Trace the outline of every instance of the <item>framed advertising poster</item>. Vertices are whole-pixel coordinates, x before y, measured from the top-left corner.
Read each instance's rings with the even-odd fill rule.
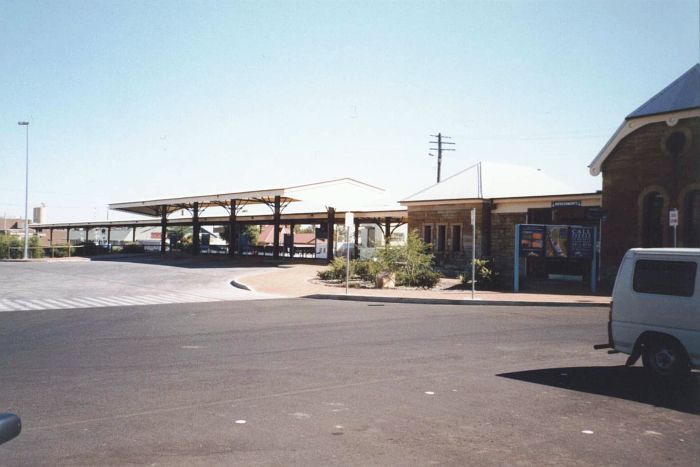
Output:
[[[546,231],[545,226],[539,225],[520,225],[520,254],[529,257],[540,257],[545,255],[545,235]]]
[[[593,227],[573,226],[570,228],[569,249],[569,254],[571,258],[579,258],[588,259],[592,258],[593,252]]]
[[[546,252],[546,257],[555,258],[568,258],[569,232],[569,226],[548,225],[547,227]]]

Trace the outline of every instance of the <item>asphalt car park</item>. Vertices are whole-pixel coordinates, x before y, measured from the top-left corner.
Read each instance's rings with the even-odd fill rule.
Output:
[[[75,309],[12,311],[0,313],[0,351],[2,367],[0,411],[19,413],[25,426],[20,436],[0,447],[1,465],[572,465],[696,465],[700,455],[700,375],[693,373],[688,381],[677,385],[660,385],[649,380],[641,367],[624,368],[625,357],[591,349],[606,338],[607,311],[603,308],[423,305],[297,299],[285,300],[228,301]]]

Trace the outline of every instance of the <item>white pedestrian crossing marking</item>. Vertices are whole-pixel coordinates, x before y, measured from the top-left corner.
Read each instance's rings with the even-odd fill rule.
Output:
[[[171,294],[159,294],[128,296],[84,297],[28,299],[0,299],[0,312],[36,310],[68,309],[73,308],[99,308],[108,307],[152,305],[218,301],[223,299],[184,294],[182,293],[173,293]]]

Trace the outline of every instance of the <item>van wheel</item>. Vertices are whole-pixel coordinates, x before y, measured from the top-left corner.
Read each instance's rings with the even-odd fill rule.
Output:
[[[667,379],[678,379],[688,375],[690,371],[689,361],[686,353],[682,346],[673,339],[665,338],[657,338],[647,344],[644,349],[642,354],[644,367],[652,376]]]

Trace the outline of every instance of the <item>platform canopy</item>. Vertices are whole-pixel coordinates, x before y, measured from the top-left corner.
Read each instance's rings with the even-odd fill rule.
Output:
[[[184,209],[191,209],[196,202],[200,211],[213,207],[225,208],[229,212],[234,201],[238,210],[245,206],[250,213],[260,214],[263,212],[252,209],[257,205],[265,205],[272,208],[277,201],[282,210],[293,202],[297,212],[325,212],[327,207],[333,207],[339,210],[351,209],[364,210],[370,205],[374,207],[378,205],[395,207],[396,203],[384,203],[385,190],[350,178],[342,178],[308,184],[269,189],[222,193],[199,196],[176,197],[109,204],[109,209],[154,217],[165,215]]]
[[[243,202],[248,205],[253,204],[261,204],[270,205],[275,203],[277,196],[282,205],[299,200],[286,194],[286,188],[279,188],[255,191],[233,192],[207,195],[157,199],[131,202],[113,203],[109,204],[109,209],[150,216],[161,216],[164,208],[167,213],[183,209],[189,209],[194,203],[198,203],[200,209],[211,207],[230,207],[232,200]]]

